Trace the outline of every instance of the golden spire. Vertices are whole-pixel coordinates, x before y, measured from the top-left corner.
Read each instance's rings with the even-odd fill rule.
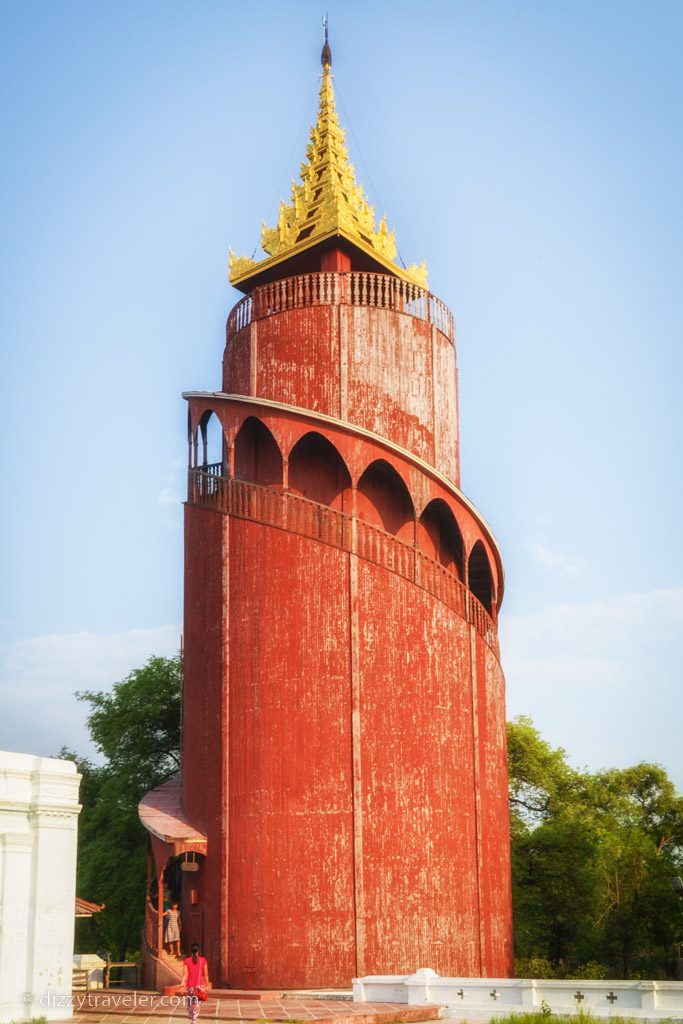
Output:
[[[324,42],[321,57],[321,63],[324,68],[327,65],[331,67],[332,59],[331,49],[329,45],[328,32],[328,19],[327,14],[323,17],[324,37]]]
[[[292,183],[290,205],[281,200],[277,225],[271,228],[263,224],[261,246],[270,258],[256,261],[230,253],[230,282],[239,285],[265,270],[329,238],[342,237],[396,275],[424,287],[428,285],[426,263],[403,268],[394,263],[397,252],[394,231],[389,230],[384,216],[376,229],[374,211],[363,191],[356,181],[354,168],[349,160],[344,131],[340,127],[335,105],[331,67],[332,58],[325,19],[325,40],[321,56],[322,70],[317,123],[312,127],[305,160],[300,167],[301,184]]]

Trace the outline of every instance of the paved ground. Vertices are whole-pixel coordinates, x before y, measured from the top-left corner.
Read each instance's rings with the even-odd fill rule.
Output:
[[[237,999],[225,993],[217,993],[201,1006],[200,1017],[206,1020],[268,1023],[273,1022],[322,1022],[326,1024],[387,1024],[435,1020],[438,1016],[438,1008],[410,1008],[403,1004],[379,1003],[355,1003],[346,999],[288,996],[264,999]],[[74,993],[72,1024],[176,1024],[187,1017],[186,1001],[181,997],[138,991],[99,991]]]

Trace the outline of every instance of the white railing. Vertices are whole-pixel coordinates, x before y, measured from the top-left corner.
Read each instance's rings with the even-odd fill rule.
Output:
[[[516,1013],[540,1012],[550,1012],[567,1018],[581,1010],[601,1019],[613,1016],[650,1020],[661,1020],[665,1018],[683,1019],[683,981],[571,980],[441,977],[429,968],[419,970],[412,976],[374,976],[353,980],[354,1002],[403,1003],[414,1006],[438,1005],[446,1018],[484,1020]]]

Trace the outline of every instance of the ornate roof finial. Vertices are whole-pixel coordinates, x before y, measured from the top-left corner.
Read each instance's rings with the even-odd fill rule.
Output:
[[[394,230],[390,230],[384,217],[376,227],[374,212],[361,186],[357,183],[353,166],[349,161],[344,132],[339,123],[335,104],[327,19],[323,18],[324,42],[321,58],[323,67],[320,84],[318,118],[311,131],[305,159],[300,168],[300,185],[293,181],[290,204],[281,200],[277,224],[273,227],[263,225],[261,245],[268,258],[259,261],[230,254],[230,281],[241,288],[257,276],[314,247],[333,239],[344,239],[376,264],[403,279],[427,288],[426,265],[401,267],[395,263],[397,252]]]
[[[324,43],[321,55],[321,63],[323,67],[331,67],[332,61],[332,54],[328,39],[328,16],[327,14],[322,18],[322,23],[324,30]]]

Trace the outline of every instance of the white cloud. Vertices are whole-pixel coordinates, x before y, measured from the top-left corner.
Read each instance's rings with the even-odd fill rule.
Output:
[[[108,634],[85,632],[43,635],[0,646],[0,688],[5,698],[0,730],[0,748],[43,755],[54,755],[63,744],[89,756],[94,753],[85,724],[87,705],[77,701],[73,694],[77,690],[106,690],[154,655],[171,656],[179,649],[180,626],[170,625]]]
[[[179,492],[170,487],[164,487],[157,497],[157,504],[163,507],[171,506],[176,507],[182,502],[182,499]]]
[[[522,517],[523,521],[528,524],[543,530],[549,529],[553,525],[551,517],[541,509],[528,508],[523,511]]]
[[[620,595],[612,599],[581,604],[558,604],[528,615],[501,616],[502,660],[508,682],[508,715],[530,714],[544,737],[556,745],[564,746],[574,762],[595,768],[614,764],[623,766],[644,760],[663,763],[679,786],[683,787],[683,746],[681,739],[680,665],[683,661],[683,587]]]
[[[567,555],[552,549],[542,541],[532,541],[525,544],[525,548],[530,552],[535,561],[550,571],[556,570],[576,579],[582,572],[585,567],[585,560],[579,556],[573,555]]]
[[[186,469],[186,460],[181,457],[172,462],[164,477],[164,485],[157,496],[157,504],[165,510],[164,525],[172,529],[178,529],[182,524],[182,503],[184,499],[182,492]]]

